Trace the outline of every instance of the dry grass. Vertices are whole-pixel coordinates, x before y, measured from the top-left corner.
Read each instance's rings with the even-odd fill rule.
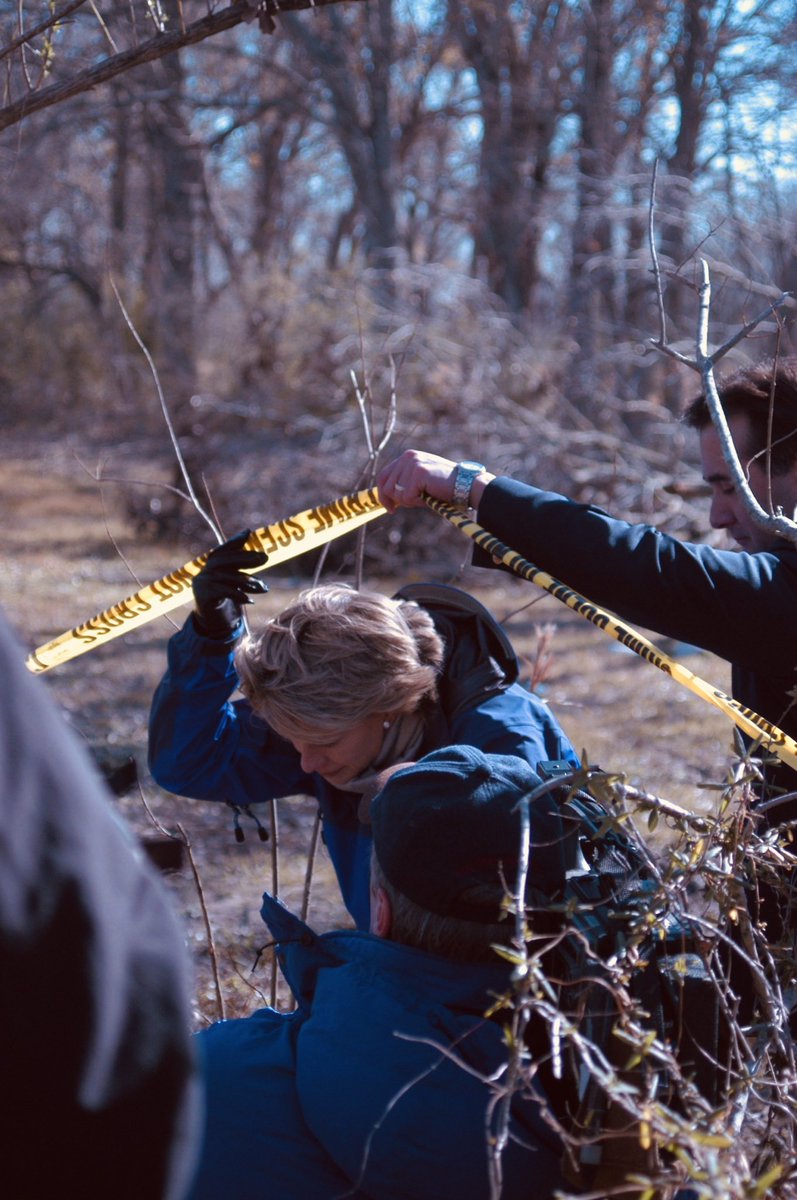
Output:
[[[556,601],[521,582],[470,568],[462,581],[501,618],[511,614],[506,627],[531,674],[539,628],[545,626],[550,657],[542,689],[578,748],[607,770],[625,772],[629,781],[689,807],[710,806],[713,794],[699,786],[722,778],[731,754],[732,732],[729,721],[654,668],[622,648]],[[109,487],[104,498],[65,446],[20,449],[15,460],[0,464],[0,500],[4,517],[0,539],[0,603],[26,649],[34,648],[188,560],[198,549],[188,545],[153,545],[135,540]],[[245,977],[266,934],[258,914],[261,891],[271,886],[270,848],[259,841],[250,823],[244,844],[234,842],[230,815],[223,806],[193,802],[162,792],[147,775],[145,761],[148,702],[164,667],[166,641],[175,626],[163,618],[42,676],[76,733],[101,757],[120,763],[132,754],[139,766],[144,794],[158,820],[169,829],[182,824],[192,842],[214,930],[229,1016],[260,1002]],[[298,799],[280,804],[282,894],[289,905],[299,905],[314,806]],[[197,1021],[216,1015],[205,933],[196,891],[187,870],[167,878],[184,921],[197,967]],[[345,921],[330,866],[322,848],[310,916],[311,925],[324,929]],[[729,667],[702,653],[685,659],[692,670],[728,690]],[[281,579],[257,606],[258,615],[282,608],[301,581]],[[152,833],[140,796],[133,794],[117,802],[138,834]],[[105,520],[138,579],[134,581],[108,536]],[[401,581],[369,579],[369,585],[391,592]],[[267,992],[267,972],[260,967],[257,987]]]

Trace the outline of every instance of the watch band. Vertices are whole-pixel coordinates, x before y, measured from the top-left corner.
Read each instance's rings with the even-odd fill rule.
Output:
[[[486,469],[483,464],[473,461],[462,461],[457,464],[454,472],[452,502],[454,506],[465,509],[469,507],[470,495],[473,483],[477,476]]]

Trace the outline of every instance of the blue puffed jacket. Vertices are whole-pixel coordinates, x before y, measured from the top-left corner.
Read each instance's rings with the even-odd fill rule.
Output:
[[[237,638],[222,641],[200,636],[190,615],[182,629],[169,640],[167,670],[155,693],[151,707],[149,733],[149,766],[155,781],[167,790],[196,799],[220,801],[242,807],[278,797],[309,795],[319,800],[324,824],[324,836],[347,909],[360,930],[369,928],[370,827],[357,820],[358,796],[333,787],[317,774],[304,772],[293,746],[270,730],[244,699],[230,700],[238,684],[233,658]],[[426,728],[419,756],[446,745],[469,744],[488,752],[520,756],[536,768],[544,760],[565,760],[577,767],[577,754],[545,702],[519,684],[499,678],[500,666],[481,640],[478,627],[471,619],[453,621],[445,606],[425,604],[446,646],[439,691],[442,699]],[[470,704],[456,703],[454,697],[464,695],[472,697]]]
[[[501,1026],[483,1016],[493,997],[508,991],[508,966],[459,964],[367,934],[349,931],[316,935],[267,893],[261,912],[277,943],[279,960],[299,1005],[288,1016],[266,1008],[245,1019],[221,1022],[198,1035],[207,1097],[207,1117],[201,1162],[188,1200],[217,1200],[225,1194],[243,1200],[461,1200],[482,1200],[489,1195],[487,1137],[495,1128],[494,1100],[501,1082],[488,1083],[507,1059]],[[537,1093],[516,1096],[510,1122],[511,1137],[502,1160],[502,1200],[547,1200],[562,1183],[559,1171],[560,1144],[543,1117]]]

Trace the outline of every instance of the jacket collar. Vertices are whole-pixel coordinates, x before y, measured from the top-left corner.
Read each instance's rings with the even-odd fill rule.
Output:
[[[275,941],[278,962],[300,1008],[305,1010],[311,1007],[319,970],[333,967],[352,967],[356,975],[362,967],[369,976],[376,970],[386,987],[415,995],[423,993],[434,1003],[454,1003],[468,1010],[484,1011],[486,995],[502,994],[509,988],[510,967],[496,956],[495,963],[478,964],[453,962],[435,955],[352,929],[317,934],[278,899],[265,892],[260,912]]]

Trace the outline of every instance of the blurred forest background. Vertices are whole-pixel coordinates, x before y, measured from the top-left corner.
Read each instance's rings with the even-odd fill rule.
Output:
[[[186,498],[164,422],[155,373],[196,488],[209,495],[226,532],[271,522],[362,485],[375,467],[375,446],[396,410],[385,457],[410,444],[470,458],[693,537],[707,533],[693,439],[676,420],[698,377],[651,346],[655,338],[691,355],[698,321],[698,259],[707,260],[712,278],[711,341],[718,344],[797,283],[797,19],[793,0],[369,0],[206,3],[191,0],[0,0],[0,415],[2,419],[0,601],[31,647],[136,590],[126,564],[146,583],[208,548],[212,539]],[[732,742],[729,724],[637,659],[595,649],[600,635],[551,601],[526,614],[532,590],[473,576],[464,578],[510,625],[531,682],[547,642],[533,622],[559,621],[545,686],[580,748],[652,788],[693,790],[722,772]],[[73,724],[100,756],[144,762],[147,704],[163,666],[167,628],[148,628],[46,676]],[[268,851],[253,838],[236,847],[225,812],[160,796],[161,819],[192,821],[207,888],[236,945],[247,928],[254,948],[262,936],[254,913]],[[367,538],[366,581],[390,591],[396,578],[455,576],[465,554],[461,537],[429,512],[376,521]],[[793,299],[733,352],[735,356],[796,352]],[[275,578],[267,605],[286,603],[302,580]],[[196,949],[206,942],[194,897],[184,902]],[[660,261],[666,329],[657,297],[650,241]],[[723,664],[701,662],[696,669],[727,687]]]
[[[713,282],[711,338],[716,343],[797,281],[797,20],[793,0],[513,0],[359,0],[309,7],[307,0],[214,6],[194,0],[0,0],[0,62],[4,70],[0,128],[0,386],[4,437],[103,449],[108,475],[141,479],[132,462],[161,463],[157,484],[130,486],[125,503],[142,536],[196,535],[191,509],[164,486],[178,481],[144,344],[154,363],[189,468],[206,482],[223,522],[235,527],[270,520],[353,488],[369,465],[356,389],[379,433],[393,395],[399,416],[389,452],[413,443],[540,480],[686,534],[698,533],[687,491],[670,485],[692,447],[674,419],[697,379],[649,346],[662,333],[650,250],[651,228],[661,265],[669,343],[690,353],[697,321],[696,257],[708,260]],[[428,540],[417,516],[368,539],[378,570],[392,569],[400,545],[417,562]],[[748,358],[794,348],[792,301],[740,349]]]

